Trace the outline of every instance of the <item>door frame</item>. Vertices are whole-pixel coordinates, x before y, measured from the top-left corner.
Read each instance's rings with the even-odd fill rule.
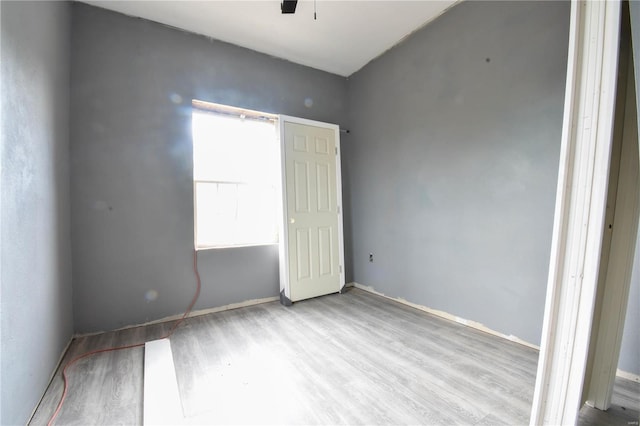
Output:
[[[581,403],[593,323],[607,196],[615,107],[621,13],[621,2],[572,1],[562,138],[552,242],[541,346],[530,424],[576,424]]]
[[[605,230],[610,242],[603,253],[591,342],[590,357],[583,395],[588,405],[604,411],[610,407],[624,328],[638,228],[638,220],[640,212],[639,171],[640,166],[635,78],[630,36],[630,19],[628,7],[623,5],[619,67],[618,93],[613,153],[617,154],[617,159],[612,157],[612,172],[608,205],[611,210]]]
[[[325,128],[333,131],[335,140],[336,154],[335,175],[338,222],[339,270],[339,291],[343,291],[345,284],[343,218],[343,210],[341,168],[340,129],[338,125],[319,121],[284,115],[278,115],[277,130],[280,143],[280,181],[281,185],[280,192],[281,199],[279,205],[281,219],[279,229],[279,250],[280,300],[282,304],[288,306],[292,304],[291,297],[289,273],[289,265],[288,228],[289,218],[287,212],[286,170],[284,128],[284,123],[288,122],[296,124]]]

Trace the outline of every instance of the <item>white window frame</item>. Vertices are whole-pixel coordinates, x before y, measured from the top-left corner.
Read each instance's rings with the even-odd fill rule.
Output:
[[[192,102],[192,111],[198,110],[211,113],[255,120],[263,120],[272,122],[274,125],[274,141],[277,142],[278,116],[273,114],[247,109],[193,99]],[[228,184],[244,185],[246,182],[226,181],[216,181],[204,179],[195,179],[194,173],[192,168],[193,194],[194,246],[196,250],[225,249],[231,248],[252,247],[272,245],[279,245],[280,234],[275,242],[262,242],[231,244],[198,245],[198,214],[197,185],[201,183]],[[281,198],[280,179],[276,179],[274,183],[275,187],[275,194],[274,205],[279,206]],[[279,233],[279,219],[278,217],[279,211],[276,210],[276,228]],[[280,163],[274,165],[277,170],[280,170]],[[278,151],[277,160],[281,159]],[[194,137],[192,134],[192,142]]]

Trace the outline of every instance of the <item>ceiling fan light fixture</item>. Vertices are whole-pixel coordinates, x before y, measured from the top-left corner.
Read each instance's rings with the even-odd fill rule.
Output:
[[[281,10],[282,14],[291,14],[295,13],[296,8],[298,1],[299,0],[282,0],[281,5]]]

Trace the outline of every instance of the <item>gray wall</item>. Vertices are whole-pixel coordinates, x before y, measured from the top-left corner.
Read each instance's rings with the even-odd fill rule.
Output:
[[[68,126],[69,56],[69,4],[56,2],[4,2],[0,4],[1,14],[1,82],[2,86],[1,161],[1,329],[1,425],[25,424],[46,388],[49,379],[72,333],[72,305],[69,214]]]
[[[624,371],[640,375],[640,275],[640,232],[636,244],[634,263],[624,328],[622,342],[619,359],[618,368]]]
[[[72,5],[71,175],[72,236],[75,328],[77,332],[106,330],[181,313],[189,303],[195,287],[192,265],[193,235],[192,156],[190,126],[190,103],[193,98],[264,111],[287,114],[345,125],[346,118],[347,80],[341,77],[294,64],[238,47],[82,4]],[[275,246],[201,251],[199,257],[203,287],[196,309],[218,306],[249,299],[276,296],[278,292],[278,254]],[[145,298],[147,290],[158,291],[158,300],[148,302]],[[311,108],[304,107],[306,97],[314,100]]]
[[[638,237],[636,244],[635,256],[625,322],[618,368],[625,371],[640,375],[640,231]],[[630,13],[632,37],[632,44],[634,60],[634,67],[636,82],[636,100],[638,105],[640,105],[640,4],[636,1],[629,2],[630,8]],[[640,128],[640,115],[638,121]]]
[[[345,147],[349,174],[354,280],[384,293],[479,322],[495,330],[539,345],[542,325],[550,249],[562,123],[569,22],[569,2],[463,2],[349,78],[351,142]],[[368,253],[374,253],[374,262],[369,264]]]

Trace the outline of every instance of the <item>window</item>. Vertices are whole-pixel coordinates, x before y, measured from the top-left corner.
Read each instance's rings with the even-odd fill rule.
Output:
[[[195,207],[195,236],[196,248],[208,248],[271,244],[278,242],[278,194],[280,170],[279,161],[279,147],[275,124],[276,116],[250,111],[237,110],[230,107],[195,101],[192,116],[193,154],[193,172]]]

